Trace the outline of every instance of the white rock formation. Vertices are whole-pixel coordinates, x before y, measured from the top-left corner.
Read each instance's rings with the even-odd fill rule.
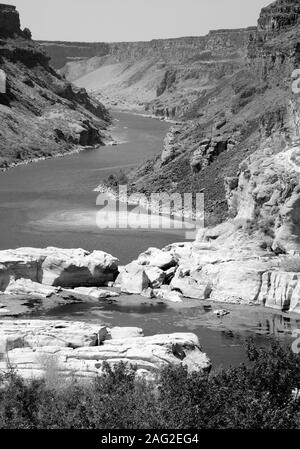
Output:
[[[150,286],[153,288],[157,288],[161,286],[164,282],[166,278],[166,275],[164,271],[157,267],[155,267],[150,266],[150,267],[145,269],[145,272],[150,282]]]
[[[29,279],[25,279],[21,278],[16,280],[13,278],[11,278],[10,282],[5,290],[5,294],[12,295],[30,295],[38,297],[46,298],[51,296],[56,295],[62,292],[62,289],[59,287],[53,287],[41,284],[37,282],[34,282]]]
[[[33,348],[48,346],[63,347],[71,347],[73,348],[98,345],[108,337],[108,331],[106,327],[82,322],[55,321],[37,320],[9,320],[5,321],[0,321],[0,353],[4,354],[9,351],[15,348],[24,348],[28,347]]]
[[[144,290],[148,288],[150,284],[150,282],[143,267],[136,262],[132,262],[132,263],[126,266],[122,271],[121,275],[118,279],[118,282],[121,282],[121,291],[125,293],[134,294],[141,294]]]
[[[79,287],[72,290],[69,290],[70,293],[74,292],[74,293],[82,296],[86,296],[89,300],[97,300],[110,298],[114,297],[118,297],[119,295],[118,293],[110,291],[95,287]]]
[[[177,265],[177,261],[169,251],[165,251],[155,248],[149,248],[148,250],[141,254],[138,258],[137,262],[141,265],[146,265],[152,267],[157,267],[163,270],[166,270],[173,266]]]
[[[174,276],[169,285],[164,284],[153,290],[155,297],[159,299],[179,302],[184,297],[202,300],[207,299],[217,302],[264,305],[268,307],[300,314],[300,264],[289,256],[277,256],[273,253],[261,249],[258,242],[244,236],[233,223],[226,223],[214,228],[199,232],[198,239],[192,243],[182,243],[170,245],[164,249],[163,253],[169,254],[169,260],[177,260],[178,266]],[[295,265],[299,264],[299,272],[284,271],[281,267],[283,263]],[[152,254],[153,248],[143,254]]]
[[[70,288],[84,286],[103,286],[106,282],[114,280],[118,270],[117,266],[118,260],[112,256],[102,251],[95,251],[91,253],[82,249],[63,249],[50,247],[45,249],[27,248],[21,248],[14,250],[10,250],[0,251],[0,288],[3,292],[10,282],[11,278],[17,279],[22,278],[50,286],[56,286]]]
[[[209,296],[210,290],[211,292],[209,281],[204,280],[203,283],[198,282],[198,280],[192,277],[189,271],[185,272],[185,271],[182,267],[177,270],[175,275],[170,284],[172,288],[180,291],[184,297],[198,299],[205,299]]]
[[[143,331],[141,328],[131,327],[114,327],[110,329],[108,329],[108,334],[110,335],[111,339],[122,339],[131,338],[142,337],[144,336]]]
[[[212,365],[206,355],[202,352],[197,335],[180,333],[147,337],[142,337],[142,329],[126,328],[115,328],[108,330],[102,326],[78,322],[44,321],[0,321],[0,338],[2,357],[0,361],[0,370],[6,370],[8,365],[13,366],[19,375],[26,379],[46,377],[49,370],[58,377],[69,378],[73,376],[80,378],[94,378],[102,373],[103,363],[106,362],[112,366],[122,361],[128,365],[135,365],[138,370],[137,374],[152,374],[162,367],[169,365],[186,365],[189,371],[208,371]]]
[[[264,306],[276,309],[298,313],[300,312],[300,273],[277,271],[263,273],[262,284],[259,300]]]
[[[175,290],[171,290],[173,289],[168,285],[164,285],[159,289],[154,290],[154,294],[156,298],[176,303],[182,303],[183,301],[183,295],[179,292]]]

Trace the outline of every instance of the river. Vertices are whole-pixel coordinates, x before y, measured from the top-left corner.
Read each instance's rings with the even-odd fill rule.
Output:
[[[102,230],[97,227],[96,220],[97,208],[96,204],[97,194],[94,189],[110,174],[135,167],[161,151],[163,139],[169,127],[167,123],[158,120],[125,113],[115,113],[115,124],[112,135],[121,143],[116,146],[110,146],[91,149],[61,158],[51,159],[17,167],[0,174],[0,249],[28,246],[38,247],[53,246],[70,248],[81,247],[89,250],[98,249],[109,252],[120,259],[121,265],[131,261],[141,252],[151,246],[162,247],[170,243],[183,240],[183,234],[177,231]],[[246,337],[252,336],[258,345],[268,346],[274,335],[291,344],[291,335],[293,330],[300,327],[300,319],[258,307],[226,305],[231,314],[221,319],[214,315],[210,303],[187,301],[182,305],[160,305],[146,304],[145,299],[124,296],[118,303],[81,304],[65,306],[46,313],[47,318],[59,318],[101,321],[108,325],[133,326],[143,327],[146,334],[165,332],[195,332],[199,337],[204,349],[213,361],[215,367],[236,365],[247,360],[244,344]]]
[[[151,246],[162,247],[172,242],[183,239],[183,234],[177,231],[141,230],[121,230],[99,229],[96,223],[96,214],[99,209],[96,205],[97,193],[93,191],[101,182],[111,174],[137,166],[161,151],[163,139],[170,125],[162,121],[130,114],[117,113],[113,135],[121,143],[116,146],[109,146],[86,150],[80,153],[19,166],[0,174],[0,249],[28,246],[38,247],[55,246],[68,248],[81,247],[90,250],[97,249],[109,252],[120,259],[121,264],[128,263],[144,250]]]

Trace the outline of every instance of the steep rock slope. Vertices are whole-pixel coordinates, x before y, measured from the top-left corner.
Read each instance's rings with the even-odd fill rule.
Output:
[[[204,86],[213,84],[225,73],[233,73],[245,58],[247,43],[250,35],[254,32],[255,28],[244,29],[211,31],[207,36],[160,40],[155,40],[148,42],[133,42],[102,44],[75,44],[42,42],[56,67],[60,64],[67,49],[71,52],[66,64],[61,70],[67,79],[96,93],[105,104],[125,109],[146,110],[154,114],[178,117],[185,111],[189,102],[188,98],[194,99],[198,91],[202,91]],[[87,55],[94,51],[94,57],[88,59]]]
[[[108,44],[106,55],[95,56],[91,59],[68,63],[63,70],[66,76],[82,86],[86,86],[116,106],[130,107],[134,105],[162,117],[173,118],[182,122],[173,126],[166,137],[162,153],[129,175],[131,190],[148,194],[161,191],[172,192],[205,192],[206,224],[213,224],[242,214],[238,210],[238,204],[250,202],[249,197],[241,201],[239,192],[252,189],[245,186],[244,171],[254,185],[267,183],[263,174],[257,176],[257,170],[271,159],[272,170],[276,172],[275,178],[286,186],[288,200],[297,182],[297,143],[299,116],[298,101],[291,88],[293,70],[299,68],[299,0],[278,0],[261,11],[257,26],[246,30],[217,30],[203,37],[162,40],[146,42]],[[262,211],[263,200],[259,194],[258,203],[252,199],[253,204],[244,215],[250,221],[259,219],[262,223],[256,226],[264,228],[263,222],[268,219]],[[282,228],[275,207],[270,218],[271,228]],[[251,163],[254,168],[253,179],[251,173]],[[294,150],[288,147],[293,140]],[[103,85],[103,91],[99,92],[99,84]],[[287,154],[276,155],[287,149]],[[287,202],[282,198],[281,206]],[[277,172],[285,173],[280,177]],[[266,195],[267,205],[270,198]]]
[[[231,84],[224,82],[222,92],[217,92],[212,106],[208,101],[202,105],[205,116],[212,118],[214,137],[209,136],[206,121],[198,121],[173,127],[166,139],[164,152],[156,161],[152,161],[133,176],[134,187],[142,189],[143,182],[149,193],[151,183],[157,191],[168,185],[171,191],[170,179],[180,187],[184,186],[192,187],[188,170],[194,170],[193,179],[200,178],[197,188],[203,184],[208,202],[217,205],[216,199],[210,196],[208,185],[222,199],[221,192],[216,189],[217,184],[223,189],[224,214],[218,214],[217,219],[230,218],[217,226],[200,229],[194,242],[170,245],[162,251],[176,259],[178,267],[168,288],[176,291],[187,297],[245,304],[260,305],[292,313],[299,313],[300,283],[300,55],[299,1],[285,2],[280,0],[262,11],[257,32],[249,42],[248,53],[248,67],[231,77]],[[198,150],[190,149],[186,143],[196,138],[196,128],[198,133]],[[231,111],[224,107],[221,100],[227,88]],[[234,125],[235,134],[228,132]],[[235,92],[230,94],[229,85]],[[223,119],[218,115],[223,112]]]
[[[273,31],[261,30],[251,36],[248,43],[246,63],[234,73],[222,76],[216,84],[203,90],[194,101],[190,102],[188,111],[184,115],[184,123],[173,126],[166,137],[162,153],[129,176],[133,189],[149,194],[153,191],[205,192],[206,224],[218,222],[234,215],[235,211],[228,204],[228,192],[237,189],[242,162],[253,154],[262,154],[263,148],[271,147],[274,152],[282,151],[291,140],[297,140],[299,116],[297,96],[292,92],[292,72],[300,67],[300,29],[296,24]],[[295,0],[294,4],[297,12],[298,4]],[[263,10],[264,18],[267,10]],[[269,8],[273,11],[274,5]]]
[[[5,168],[14,163],[38,157],[47,157],[66,152],[79,145],[84,146],[102,144],[105,137],[105,132],[110,120],[109,114],[102,104],[90,98],[84,89],[73,88],[71,84],[64,81],[49,65],[49,59],[40,46],[30,40],[30,32],[21,31],[20,27],[19,16],[15,8],[0,4],[0,69],[6,73],[6,93],[0,93],[0,167]]]

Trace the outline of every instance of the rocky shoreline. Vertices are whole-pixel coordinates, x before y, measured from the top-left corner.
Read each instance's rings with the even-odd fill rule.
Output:
[[[6,370],[13,367],[17,373],[25,379],[45,378],[50,375],[65,381],[74,378],[86,380],[101,376],[104,362],[112,366],[121,362],[136,369],[136,375],[152,379],[157,371],[167,365],[179,365],[186,366],[189,372],[196,371],[209,371],[211,367],[211,362],[202,350],[197,336],[193,334],[183,334],[157,335],[144,338],[142,328],[114,328],[110,329],[104,326],[80,322],[29,320],[31,321],[0,321],[0,370]]]
[[[168,206],[164,207],[161,203],[158,207],[153,207],[153,204],[149,209],[149,202],[152,199],[147,200],[144,196],[137,192],[125,194],[115,192],[117,191],[104,183],[97,185],[94,191],[108,196],[111,200],[117,201],[123,204],[128,204],[128,196],[130,196],[130,205],[135,205],[141,207],[145,209],[145,213],[149,212],[153,215],[164,215],[169,216],[170,212],[170,208]],[[185,207],[185,210],[173,208],[172,215],[176,220],[176,218],[193,221],[197,219],[196,214],[191,210],[188,211]],[[183,226],[183,230],[185,229]]]
[[[55,159],[69,156],[83,152],[87,150],[100,148],[98,143],[97,145],[85,146],[77,146],[74,148],[67,151],[63,152],[56,153],[52,155],[26,159],[22,161],[18,162],[13,162],[9,164],[5,167],[0,167],[0,172],[5,172],[13,168],[20,166],[32,164],[51,159]],[[110,139],[106,138],[108,139],[104,142],[104,146],[113,146],[118,144],[114,139]]]

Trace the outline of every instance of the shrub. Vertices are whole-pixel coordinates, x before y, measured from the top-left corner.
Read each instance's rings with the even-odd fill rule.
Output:
[[[137,429],[141,428],[206,429],[252,428],[257,429],[287,429],[300,427],[300,400],[293,395],[294,390],[300,389],[300,356],[295,354],[275,341],[270,349],[257,349],[250,340],[247,347],[250,364],[224,370],[214,373],[189,373],[185,367],[167,367],[160,372],[155,383],[136,378],[136,370],[127,368],[122,362],[113,369],[106,364],[103,368],[103,376],[88,383],[81,383],[74,379],[63,388],[56,388],[43,380],[26,382],[19,378],[13,370],[0,378],[0,428],[60,428],[115,429],[120,428]]]

